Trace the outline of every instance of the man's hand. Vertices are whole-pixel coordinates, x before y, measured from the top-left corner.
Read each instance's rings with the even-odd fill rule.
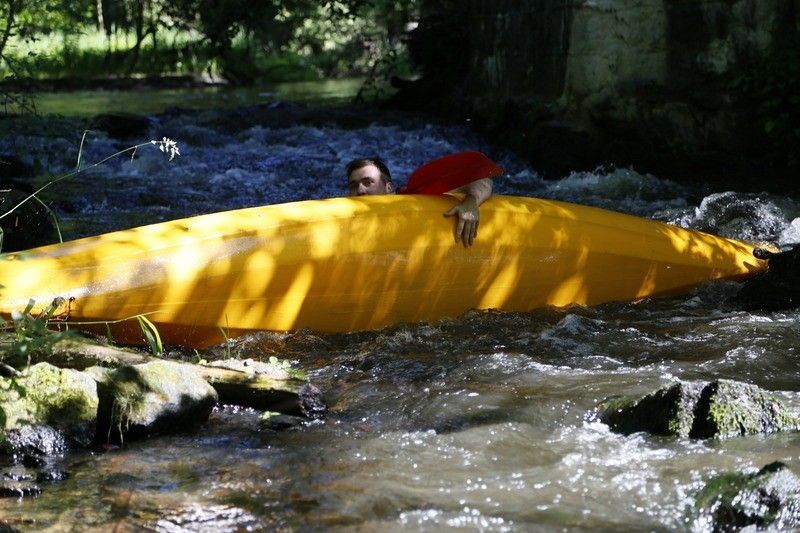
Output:
[[[444,213],[445,217],[457,216],[458,220],[455,235],[456,244],[460,242],[466,247],[471,246],[474,242],[477,233],[480,217],[477,200],[472,196],[468,194],[461,203],[457,206]]]

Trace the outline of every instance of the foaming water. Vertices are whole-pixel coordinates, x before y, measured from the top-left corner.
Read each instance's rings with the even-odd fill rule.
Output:
[[[597,402],[618,394],[643,394],[676,380],[738,379],[773,390],[792,407],[799,407],[800,331],[797,312],[744,312],[723,304],[739,288],[734,282],[711,283],[686,297],[604,305],[592,308],[545,309],[527,313],[472,312],[436,323],[398,326],[375,332],[323,336],[310,331],[253,334],[209,351],[208,356],[279,357],[295,361],[326,394],[330,416],[292,431],[259,430],[257,411],[220,406],[199,430],[130,444],[107,453],[69,456],[62,461],[71,478],[45,486],[42,496],[29,501],[0,500],[0,516],[22,530],[130,527],[157,531],[378,529],[415,531],[451,529],[488,531],[707,530],[709,525],[693,524],[690,511],[696,493],[713,474],[738,469],[753,471],[776,459],[798,468],[800,438],[793,434],[711,441],[614,434],[596,420]],[[497,192],[530,195],[608,207],[738,238],[777,241],[782,247],[798,241],[798,205],[789,199],[724,191],[702,196],[696,189],[625,169],[578,173],[559,181],[546,181],[520,160],[486,145],[466,128],[388,114],[365,121],[360,111],[310,118],[304,108],[273,104],[232,111],[173,112],[153,118],[149,138],[177,138],[182,155],[171,163],[153,147],[142,147],[134,160],[120,159],[57,185],[50,199],[76,236],[217,210],[342,194],[344,189],[343,164],[356,156],[382,154],[401,184],[416,166],[443,153],[481,148],[503,163],[507,173],[497,181]],[[76,143],[25,136],[0,140],[2,151],[22,142],[57,174],[74,166]],[[95,161],[127,145],[95,134],[88,139],[83,161]]]

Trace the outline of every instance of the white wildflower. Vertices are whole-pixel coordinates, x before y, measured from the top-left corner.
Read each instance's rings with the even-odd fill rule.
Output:
[[[177,156],[181,155],[176,141],[170,139],[164,136],[161,141],[151,140],[151,144],[158,145],[159,150],[170,156],[169,159],[171,161]]]

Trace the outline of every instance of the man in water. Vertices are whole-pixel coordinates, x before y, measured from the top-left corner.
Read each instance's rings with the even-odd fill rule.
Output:
[[[444,213],[444,216],[452,216],[457,217],[458,221],[455,234],[456,242],[461,242],[466,247],[471,246],[475,239],[480,218],[479,206],[491,196],[493,184],[491,178],[484,178],[472,182],[450,192],[458,192],[466,194],[464,200],[458,205]],[[395,191],[388,166],[378,157],[352,160],[346,167],[346,171],[348,179],[348,191],[351,196],[393,194]]]

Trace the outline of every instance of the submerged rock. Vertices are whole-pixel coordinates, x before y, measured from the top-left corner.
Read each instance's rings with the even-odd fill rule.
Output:
[[[121,367],[113,370],[94,366],[86,371],[97,380],[100,405],[98,416],[98,438],[121,441],[125,438],[139,438],[204,422],[218,399],[216,392],[199,374],[186,365],[165,361],[155,361],[144,364]]]
[[[306,419],[297,416],[287,415],[270,411],[265,411],[259,418],[259,427],[264,430],[280,431],[299,428],[306,422]]]
[[[63,453],[69,441],[84,446],[93,440],[99,402],[96,383],[90,376],[78,371],[58,368],[46,363],[40,363],[30,367],[18,376],[0,378],[0,453],[16,456],[34,458]]]
[[[781,462],[775,462],[767,465],[755,474],[731,473],[717,476],[708,481],[696,497],[694,525],[698,529],[715,531],[733,531],[750,526],[755,526],[759,529],[766,527],[777,530],[784,530],[800,526],[800,479]]]
[[[793,430],[800,428],[800,420],[775,396],[754,385],[728,380],[717,380],[709,383],[697,382],[680,382],[665,387],[643,397],[617,397],[605,401],[599,405],[599,419],[614,431],[625,434],[642,431],[657,435],[697,438],[727,438],[745,435]]]
[[[0,155],[0,188],[7,189],[12,182],[13,178],[29,178],[35,176],[35,171],[34,167],[15,154],[4,153]]]

